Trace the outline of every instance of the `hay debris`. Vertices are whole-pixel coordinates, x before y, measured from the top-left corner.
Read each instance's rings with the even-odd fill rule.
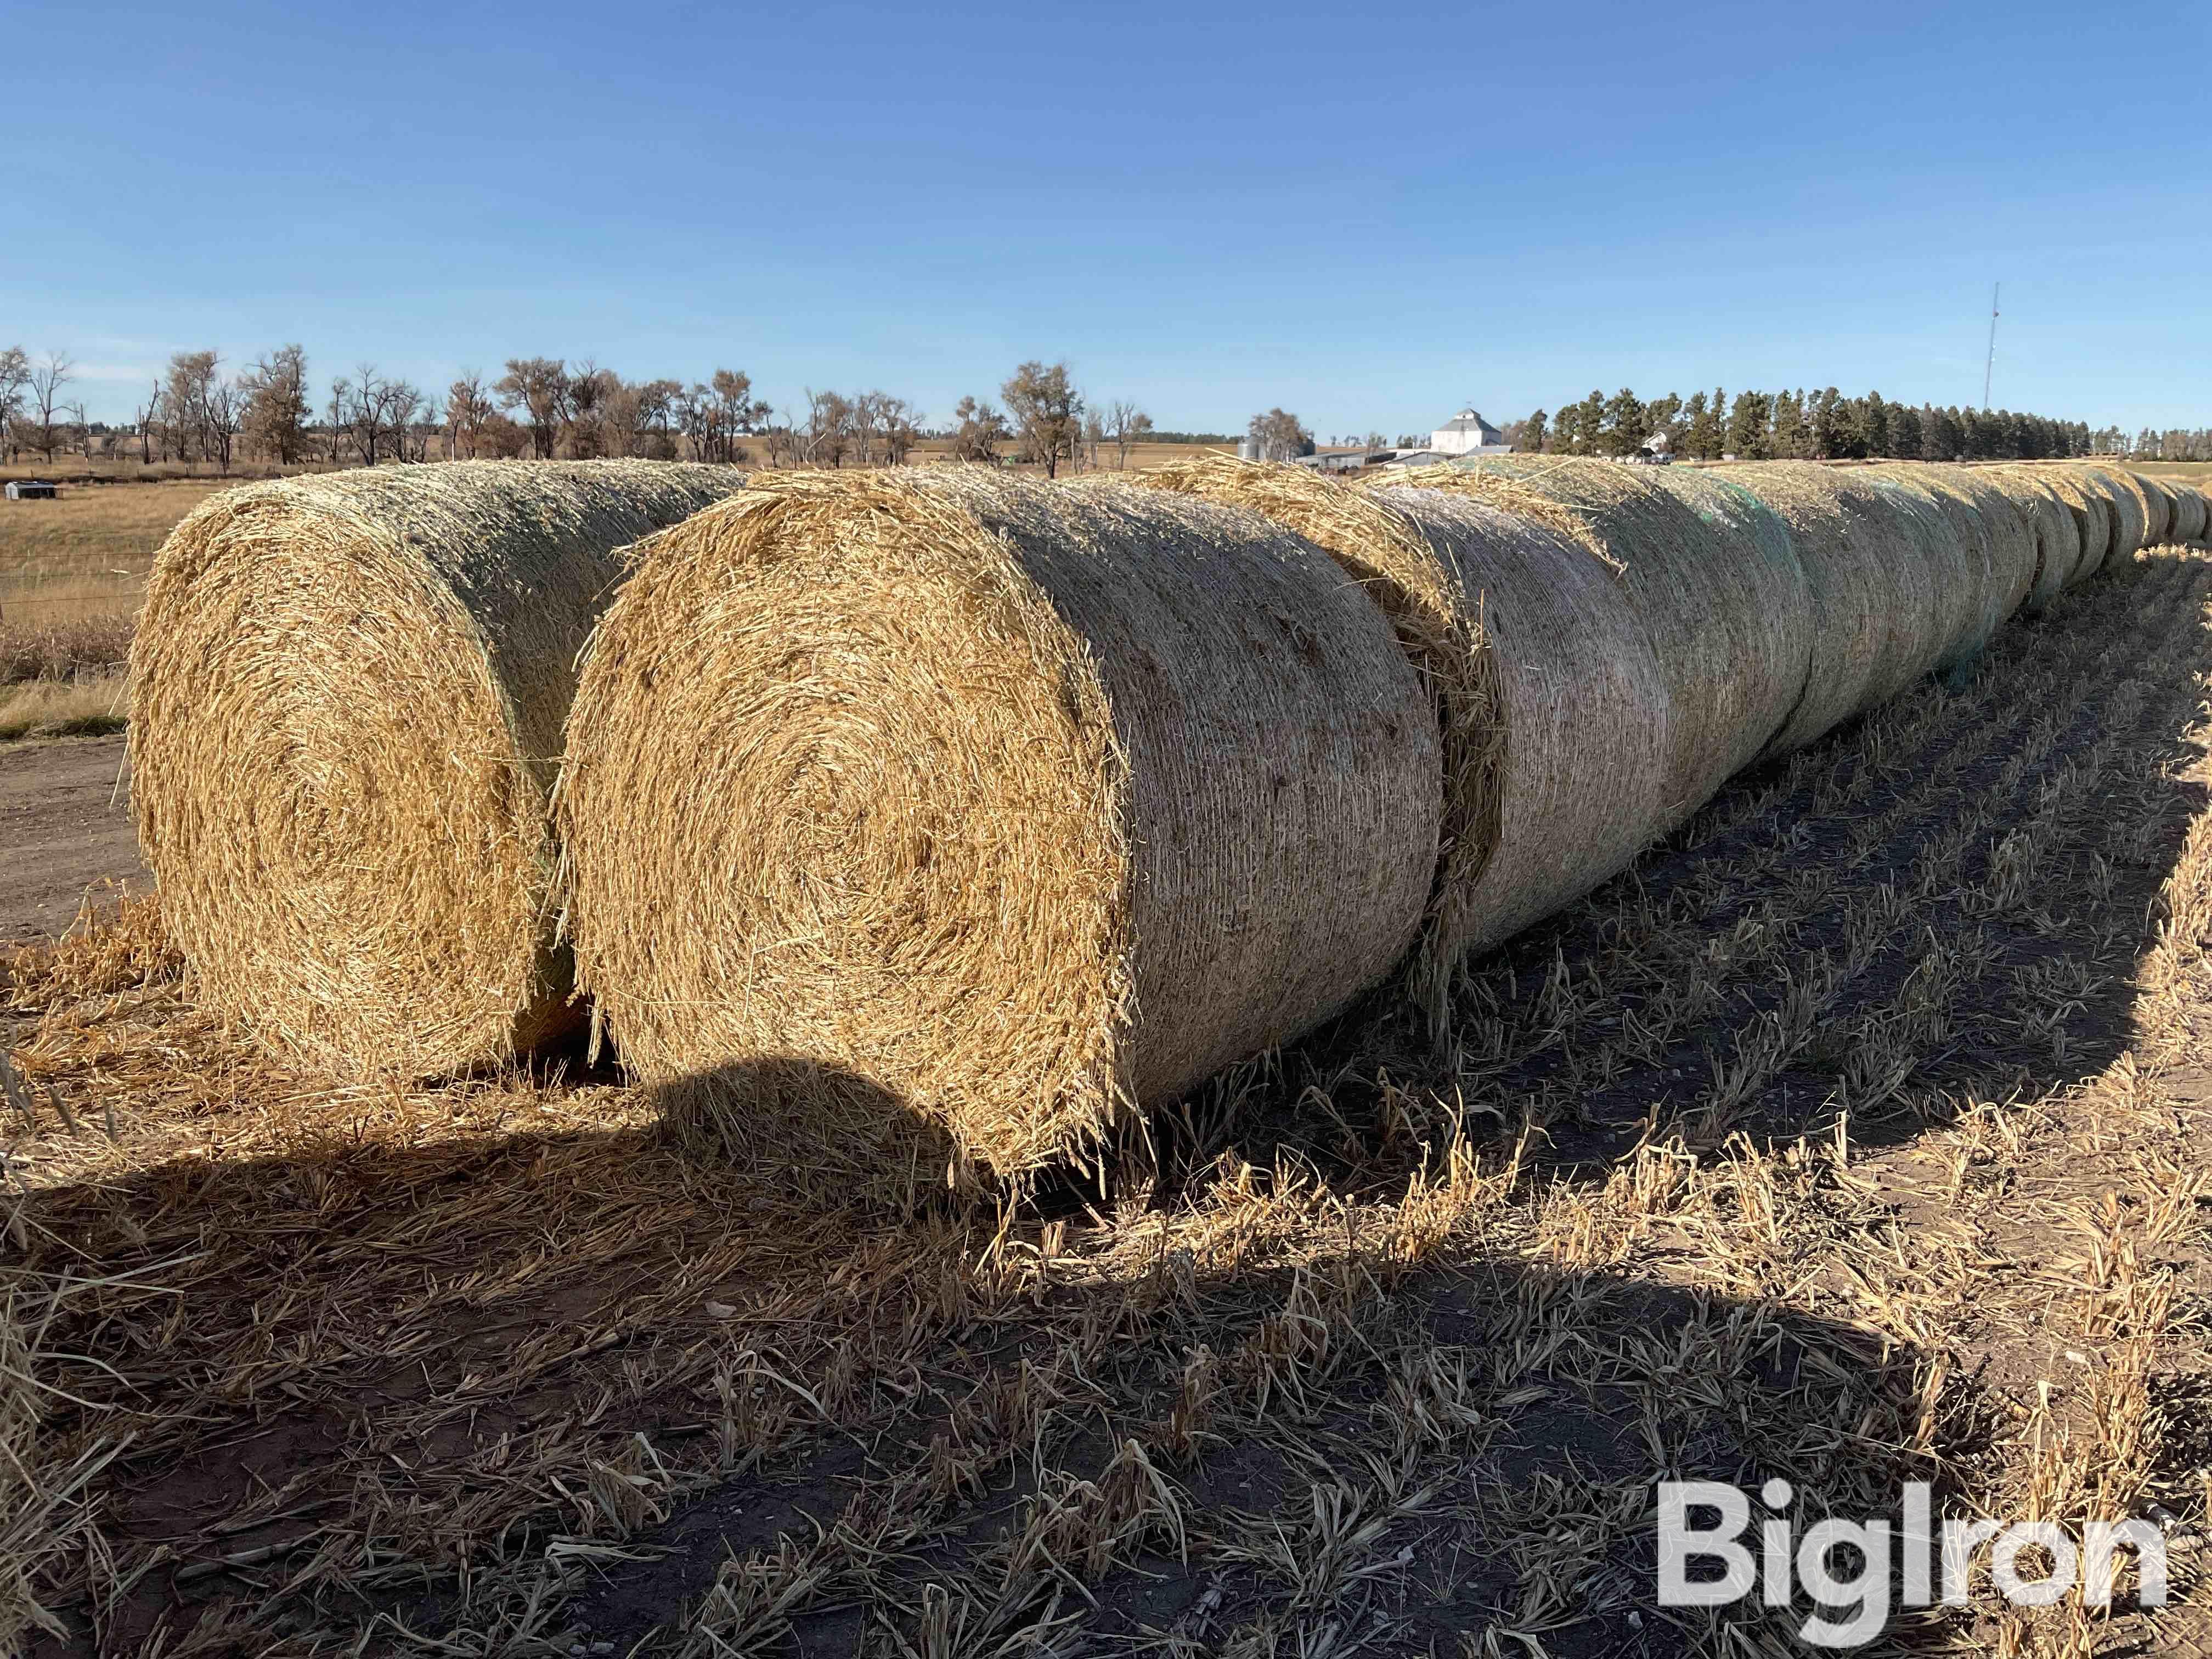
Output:
[[[948,467],[916,473],[782,475],[653,539],[586,652],[556,814],[570,860],[564,885],[580,984],[596,998],[628,1062],[659,1088],[673,1119],[738,1154],[841,1179],[916,1164],[1016,1178],[1089,1148],[1130,1104],[1171,1098],[1222,1066],[1303,1032],[1386,977],[1419,932],[1437,859],[1443,778],[1433,702],[1380,612],[1320,550],[1254,514],[1134,487],[1076,491]]]
[[[554,947],[544,901],[556,857],[544,818],[580,647],[620,573],[617,550],[739,489],[744,476],[726,468],[631,462],[480,463],[367,471],[248,486],[211,498],[179,526],[159,554],[132,653],[134,807],[169,933],[185,954],[204,1004],[246,1024],[274,1049],[347,1074],[441,1075],[497,1061],[539,1042],[570,1022],[567,960]]]

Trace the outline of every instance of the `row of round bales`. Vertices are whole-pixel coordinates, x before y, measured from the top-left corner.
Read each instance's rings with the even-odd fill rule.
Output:
[[[1143,473],[1048,485],[967,468],[769,476],[653,463],[472,464],[336,475],[232,490],[185,520],[161,553],[133,651],[132,792],[143,847],[202,1000],[297,1060],[357,1074],[450,1075],[500,1063],[562,1034],[587,1006],[676,1113],[744,1153],[832,1170],[964,1167],[1016,1178],[1085,1153],[1118,1119],[1321,1023],[1395,977],[1443,1034],[1453,967],[1602,884],[1745,767],[1807,744],[1929,674],[1968,661],[2002,623],[2155,542],[2203,536],[2207,501],[2196,489],[2086,465],[1646,468],[1533,456],[1431,469],[1354,487],[1289,467],[1207,457]]]

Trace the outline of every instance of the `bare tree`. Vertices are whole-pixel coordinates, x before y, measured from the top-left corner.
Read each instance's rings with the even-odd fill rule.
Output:
[[[155,429],[160,415],[161,398],[161,384],[157,379],[152,386],[147,404],[137,412],[136,419],[140,440],[142,465],[149,465],[151,462],[151,446]]]
[[[1103,422],[1103,435],[1115,448],[1117,470],[1126,470],[1131,448],[1153,431],[1153,422],[1150,416],[1130,401],[1116,399],[1106,405]]]
[[[240,416],[242,400],[235,383],[210,375],[201,404],[202,444],[210,459],[216,460],[221,474],[227,477],[233,461],[234,441],[240,425]]]
[[[73,381],[74,362],[62,351],[48,351],[44,362],[30,368],[27,374],[28,406],[33,412],[31,425],[33,447],[40,448],[51,466],[58,440],[57,414],[64,412],[61,395],[64,388]]]
[[[19,421],[24,407],[24,398],[30,383],[32,371],[29,357],[24,349],[19,345],[0,349],[0,446],[4,446],[12,459]]]
[[[505,375],[492,387],[504,409],[523,410],[536,459],[552,459],[572,412],[572,381],[563,360],[535,358],[507,360]]]
[[[242,419],[245,439],[251,450],[275,459],[282,465],[291,465],[301,458],[309,410],[307,396],[307,360],[303,347],[296,343],[285,345],[256,361],[238,378],[237,389],[243,401]]]
[[[1013,435],[1003,414],[990,404],[969,396],[962,398],[954,412],[957,424],[952,436],[953,453],[958,460],[996,464],[999,446],[1011,441]]]
[[[1261,459],[1283,461],[1313,453],[1313,434],[1294,416],[1279,407],[1253,417],[1248,427],[1248,435],[1257,444]]]
[[[495,411],[480,372],[466,368],[448,388],[446,408],[449,458],[476,459],[487,422]]]
[[[403,462],[426,460],[428,434],[416,431],[428,407],[428,400],[420,389],[404,380],[384,382],[380,388],[382,398],[385,426],[393,435],[396,459]]]
[[[799,458],[809,465],[842,467],[853,440],[853,409],[848,399],[835,392],[817,392],[808,387],[804,393],[807,402],[806,424],[798,432]]]
[[[1020,459],[1042,464],[1048,477],[1055,476],[1060,462],[1073,458],[1080,436],[1085,400],[1073,385],[1068,366],[1063,360],[1048,367],[1032,360],[1018,366],[1013,376],[1002,385],[1001,392],[1021,444]]]

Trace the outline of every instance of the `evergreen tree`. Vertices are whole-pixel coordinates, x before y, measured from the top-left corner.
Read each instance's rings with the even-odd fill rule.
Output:
[[[1689,416],[1685,434],[1685,447],[1690,454],[1700,459],[1716,459],[1725,447],[1723,423],[1728,406],[1724,388],[1717,386],[1709,402],[1703,392],[1694,396],[1686,412]]]
[[[1803,416],[1802,395],[1786,389],[1773,398],[1771,453],[1776,459],[1796,459],[1809,454],[1808,437]]]
[[[1893,454],[1891,430],[1892,416],[1889,405],[1878,392],[1870,392],[1858,406],[1860,453],[1877,459]]]
[[[1623,387],[1604,404],[1603,452],[1616,456],[1632,455],[1641,447],[1650,432],[1644,404],[1629,389]]]
[[[1889,418],[1889,447],[1885,453],[1890,455],[1918,459],[1922,448],[1922,422],[1919,411],[1910,405],[1899,404],[1891,410]]]
[[[1819,459],[1839,458],[1844,452],[1844,434],[1840,417],[1840,395],[1832,386],[1817,394],[1809,412],[1810,455]]]
[[[1772,453],[1770,430],[1771,401],[1765,394],[1753,391],[1737,394],[1728,423],[1728,450],[1744,460],[1770,459]]]
[[[1540,407],[1530,415],[1522,424],[1522,447],[1528,453],[1541,453],[1546,447],[1547,421],[1547,411]]]

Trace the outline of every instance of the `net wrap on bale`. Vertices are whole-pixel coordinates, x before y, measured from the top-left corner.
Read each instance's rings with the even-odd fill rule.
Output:
[[[567,957],[555,944],[546,900],[556,860],[546,817],[580,648],[620,574],[619,550],[739,489],[744,477],[727,468],[637,462],[484,463],[363,471],[246,486],[211,498],[177,526],[157,556],[131,653],[133,800],[142,845],[203,1003],[246,1024],[272,1048],[318,1066],[357,1074],[445,1075],[502,1060],[571,1024]]]
[[[1128,1107],[1176,1096],[1224,1065],[1297,1036],[1386,977],[1419,930],[1437,858],[1442,771],[1433,702],[1380,612],[1320,550],[1255,514],[1139,489],[1077,491],[950,467],[915,472],[780,475],[650,542],[586,654],[556,817],[570,860],[563,887],[579,972],[629,1063],[657,1087],[672,1120],[734,1153],[836,1178],[909,1167],[1017,1177],[1089,1148]]]
[[[1469,466],[1418,469],[1394,481],[1408,487],[1457,491],[1521,515],[1566,528],[1615,571],[1647,635],[1666,684],[1669,753],[1662,832],[1694,813],[1729,776],[1770,749],[1806,691],[1811,617],[1805,575],[1786,537],[1777,537],[1756,505],[1724,489],[1668,486],[1642,468],[1569,458],[1510,457]]]
[[[1377,601],[1434,694],[1442,738],[1444,775],[1442,844],[1428,921],[1409,965],[1409,992],[1444,1036],[1450,969],[1462,956],[1496,943],[1616,872],[1658,833],[1666,784],[1667,701],[1649,639],[1616,576],[1569,532],[1437,491],[1354,489],[1295,465],[1206,456],[1131,475],[1140,485],[1254,509],[1321,546]]]

